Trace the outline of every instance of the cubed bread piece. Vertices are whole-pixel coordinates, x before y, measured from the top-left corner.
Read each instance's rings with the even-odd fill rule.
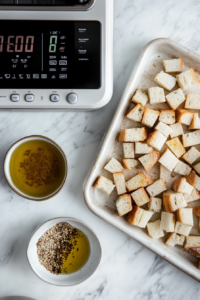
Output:
[[[185,101],[185,96],[182,90],[180,89],[178,89],[173,92],[172,92],[166,96],[166,100],[171,109],[176,110],[180,105],[182,103]]]
[[[161,216],[161,229],[165,230],[167,232],[174,232],[175,226],[175,215],[172,213],[162,211]]]
[[[176,76],[179,87],[183,90],[185,90],[189,88],[193,87],[199,84],[200,82],[200,81],[197,75],[194,70],[192,68]]]
[[[135,142],[142,141],[146,140],[147,137],[147,133],[146,128],[142,127],[143,128],[137,128],[125,129],[120,132],[119,137],[119,141],[122,142]]]
[[[182,142],[184,147],[187,147],[197,145],[200,143],[200,130],[198,130],[188,133],[182,135]]]
[[[200,175],[200,163],[197,164],[193,166],[193,167],[198,174]]]
[[[95,182],[93,186],[95,188],[99,189],[103,192],[108,195],[112,192],[115,186],[112,181],[107,178],[103,176],[99,176]]]
[[[104,169],[112,173],[120,172],[123,171],[124,168],[123,167],[119,161],[117,159],[113,158],[105,165]]]
[[[141,123],[148,127],[153,127],[155,123],[159,116],[160,112],[156,110],[153,110],[147,107],[144,107],[144,112],[143,117]]]
[[[191,208],[179,208],[176,212],[176,218],[178,222],[179,220],[179,222],[184,224],[193,226],[194,225],[193,216],[193,209]]]
[[[186,152],[178,137],[176,137],[166,142],[167,145],[170,149],[177,157],[178,158],[180,158],[185,152],[186,154]]]
[[[146,174],[142,172],[140,173],[139,174],[135,176],[127,182],[126,183],[126,188],[129,190],[127,191],[132,191],[137,189],[141,187],[145,187],[153,183],[153,180]]]
[[[122,164],[124,168],[125,169],[126,169],[130,170],[134,168],[138,165],[139,165],[139,161],[135,159],[124,159],[122,160]]]
[[[162,122],[159,122],[155,127],[156,130],[160,131],[163,135],[167,137],[171,134],[173,130],[166,124]]]
[[[189,109],[199,110],[200,108],[200,94],[188,94],[186,97],[185,105],[184,108]]]
[[[194,188],[191,194],[192,195],[184,194],[184,197],[187,203],[188,203],[199,200],[200,199],[200,195],[199,191],[195,188]]]
[[[135,158],[134,145],[134,143],[123,143],[123,148],[124,158]]]
[[[166,102],[165,98],[164,89],[159,87],[152,87],[148,89],[148,93],[150,101],[150,104],[161,103]]]
[[[145,211],[145,210],[134,205],[133,206],[132,211],[130,211],[127,217],[128,222],[133,225],[135,225],[142,228],[145,228],[148,222],[152,216],[153,214],[153,212]]]
[[[139,207],[149,202],[150,200],[150,199],[146,192],[144,188],[143,187],[133,192],[131,195],[137,206]]]
[[[160,153],[157,151],[152,151],[152,152],[143,156],[138,159],[141,163],[143,166],[146,172],[150,170],[153,167],[160,157]]]
[[[147,224],[147,228],[148,234],[151,238],[156,239],[157,239],[164,236],[164,232],[161,228],[160,226],[161,222],[162,221],[158,220],[154,222],[150,222]]]
[[[128,118],[132,120],[137,122],[141,122],[143,115],[144,111],[144,107],[140,104],[138,104],[125,116]]]
[[[131,101],[135,103],[138,103],[142,105],[143,106],[145,106],[148,101],[148,96],[139,89],[137,89],[136,92]]]
[[[160,179],[162,178],[165,183],[167,183],[171,177],[171,171],[170,171],[165,167],[161,164],[160,164],[159,168],[160,174],[159,172],[160,176],[159,174]]]
[[[147,144],[151,146],[157,150],[161,150],[167,139],[160,131],[156,130],[149,134],[147,140]]]
[[[179,59],[163,60],[162,63],[166,73],[175,73],[182,72],[184,63],[183,64],[183,59],[181,58],[177,58]]]
[[[163,205],[164,211],[169,212],[173,212],[177,210],[179,208],[188,206],[187,205],[187,204],[183,195],[184,194],[178,193],[169,193],[167,192],[163,194]]]
[[[175,232],[182,235],[187,236],[188,236],[192,228],[192,226],[180,223],[181,222],[177,221],[175,227]]]
[[[196,248],[200,248],[200,236],[192,235],[187,237],[186,238],[186,242],[184,247],[184,251],[187,251],[188,253],[189,249]]]
[[[172,172],[175,167],[177,164],[179,160],[178,161],[177,157],[168,149],[167,148],[159,160],[160,163],[170,171]]]
[[[175,113],[173,110],[160,110],[160,112],[159,121],[164,122],[162,123],[168,124],[170,125],[175,123],[176,122]]]
[[[116,188],[118,196],[119,195],[125,194],[126,193],[125,180],[124,174],[123,172],[119,172],[117,173],[113,173],[113,178]]]
[[[172,133],[170,135],[171,138],[173,138],[181,135],[184,134],[183,129],[181,123],[177,122],[177,123],[170,125],[171,130],[172,128]]]
[[[174,247],[175,245],[179,245],[183,246],[185,240],[185,236],[176,234],[175,232],[171,233],[170,233],[167,238],[165,242],[165,244],[167,244],[169,246]]]
[[[191,123],[188,129],[190,130],[195,129],[200,129],[200,119],[198,113],[193,113],[193,118]]]
[[[151,197],[153,197],[161,193],[166,190],[167,190],[167,189],[164,183],[163,179],[159,179],[156,181],[151,185],[146,188],[147,191]]]
[[[190,164],[193,164],[195,160],[196,161],[200,156],[200,152],[194,147],[191,147],[182,157],[184,160]]]
[[[185,241],[185,236],[184,235],[180,235],[176,234],[176,245],[178,245],[183,246]]]
[[[149,144],[138,142],[136,142],[135,145],[135,154],[145,154],[149,153],[153,151],[153,148],[149,146],[147,145]]]
[[[162,207],[162,199],[154,197],[150,197],[150,202],[148,203],[148,207],[150,211],[156,212],[160,212]]]
[[[188,183],[198,190],[199,192],[200,190],[200,177],[194,172],[196,171],[191,171],[190,174],[185,177]]]
[[[192,191],[193,191],[194,187],[188,183],[184,177],[182,178],[176,179],[173,184],[173,190],[176,192],[180,193],[187,194],[191,195]]]
[[[177,121],[180,123],[187,124],[185,125],[190,125],[192,121],[193,117],[193,113],[184,109],[177,109]]]
[[[155,82],[160,86],[169,91],[174,88],[174,87],[176,84],[176,78],[175,78],[172,76],[162,71],[159,73],[158,73],[154,79]]]
[[[132,205],[131,196],[127,194],[126,194],[119,196],[116,202],[116,205],[119,217],[120,216],[122,216],[128,213],[132,210]]]
[[[200,217],[200,207],[194,207],[193,209],[193,213],[199,217]]]
[[[181,161],[179,161],[174,169],[174,173],[175,172],[181,175],[185,175],[183,176],[187,175],[191,172],[192,168],[183,162]]]

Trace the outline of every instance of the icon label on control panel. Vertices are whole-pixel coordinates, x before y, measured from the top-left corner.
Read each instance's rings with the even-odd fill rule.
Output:
[[[59,79],[66,79],[67,78],[67,74],[59,74]]]
[[[43,79],[47,79],[47,74],[41,74],[41,78]]]
[[[8,79],[12,76],[9,74],[5,74],[5,78]]]
[[[67,60],[60,60],[59,63],[59,65],[67,65]]]
[[[33,79],[39,79],[39,74],[33,74]]]
[[[49,65],[57,65],[57,61],[55,60],[50,60],[49,63]]]

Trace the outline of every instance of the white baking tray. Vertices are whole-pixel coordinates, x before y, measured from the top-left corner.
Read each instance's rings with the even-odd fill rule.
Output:
[[[124,117],[127,112],[130,108],[130,100],[132,96],[137,88],[144,89],[157,85],[153,80],[156,74],[163,69],[161,60],[181,57],[184,61],[184,69],[194,68],[199,75],[200,69],[200,56],[186,48],[168,39],[161,38],[151,41],[143,50],[137,61],[110,125],[101,145],[98,153],[86,179],[84,186],[84,195],[86,203],[91,211],[98,216],[114,226],[169,262],[200,282],[200,271],[197,267],[198,258],[184,252],[182,247],[169,247],[164,244],[164,238],[156,240],[150,238],[147,234],[146,229],[142,229],[132,225],[125,218],[117,216],[115,205],[115,200],[118,198],[115,190],[108,196],[91,186],[99,175],[104,175],[112,179],[112,174],[103,169],[105,165],[112,156],[120,160],[123,158],[122,153],[122,145],[118,141],[119,132],[124,128],[138,127],[138,123],[135,124]],[[155,180],[159,178],[158,164],[147,173]],[[128,180],[140,171],[140,167],[130,171],[125,170],[125,175],[126,181]],[[191,233],[195,234],[199,234],[198,229],[198,221],[195,215],[195,227]],[[167,104],[153,105],[153,108],[169,108]],[[198,87],[192,90],[187,90],[187,92],[193,92],[200,93],[200,88]],[[196,201],[189,206],[200,205],[200,201]],[[172,182],[168,182],[167,187],[170,188]],[[175,89],[179,88],[176,85]]]

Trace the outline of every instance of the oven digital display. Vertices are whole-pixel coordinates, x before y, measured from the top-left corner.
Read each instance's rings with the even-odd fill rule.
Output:
[[[0,20],[0,88],[25,88],[36,89],[40,88],[47,89],[98,89],[101,85],[101,26],[99,22],[95,21],[24,21],[12,20],[8,21]]]

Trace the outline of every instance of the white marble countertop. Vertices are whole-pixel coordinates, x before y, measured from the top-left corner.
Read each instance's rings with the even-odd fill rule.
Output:
[[[38,300],[69,299],[73,300],[122,299],[148,300],[175,299],[197,299],[200,294],[200,284],[162,259],[94,215],[89,211],[84,202],[82,190],[83,182],[93,160],[101,140],[114,112],[134,64],[143,46],[151,40],[160,37],[167,37],[195,51],[200,53],[199,23],[200,2],[193,0],[150,0],[115,0],[114,53],[114,93],[111,102],[105,107],[100,110],[92,112],[36,112],[0,112],[0,253],[0,296],[17,295],[32,297]],[[68,216],[80,218],[91,226],[99,237],[103,251],[102,260],[98,269],[87,281],[77,286],[69,288],[54,287],[43,282],[35,275],[29,266],[26,256],[27,243],[31,234],[38,225],[51,218],[60,216]],[[7,149],[17,140],[30,134],[42,134],[55,140],[64,150],[68,158],[69,166],[69,174],[67,182],[60,194],[49,201],[40,203],[28,201],[14,194],[7,184],[3,174],[3,160]]]

